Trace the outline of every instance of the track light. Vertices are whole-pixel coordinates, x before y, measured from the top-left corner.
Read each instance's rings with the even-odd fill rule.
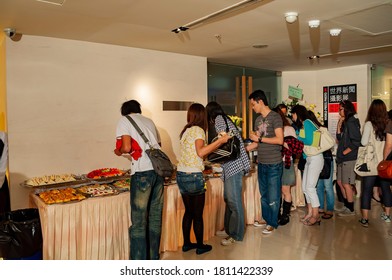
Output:
[[[181,26],[181,27],[176,28],[170,31],[175,33],[176,33],[176,34],[182,31],[185,31],[189,29],[189,28]]]
[[[257,3],[258,2],[263,1],[261,0],[244,0],[242,1],[237,3],[220,10],[208,15],[193,21],[185,24],[179,27],[172,30],[170,31],[176,33],[180,33],[181,31],[185,31],[189,29],[198,25],[204,24],[217,18],[222,17],[232,12],[237,11],[243,8]]]

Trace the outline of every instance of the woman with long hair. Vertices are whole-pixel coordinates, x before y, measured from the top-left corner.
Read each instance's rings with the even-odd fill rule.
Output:
[[[205,145],[205,133],[207,126],[205,107],[198,103],[193,103],[189,108],[187,114],[187,122],[180,134],[180,153],[179,162],[177,166],[177,181],[184,204],[185,208],[185,212],[182,223],[182,227],[184,242],[182,249],[183,253],[192,249],[196,249],[196,254],[202,254],[211,250],[212,246],[207,244],[203,244],[203,236],[204,230],[203,217],[203,213],[205,202],[205,182],[202,171],[204,171],[203,158],[223,144],[227,142],[230,137],[226,134],[221,136],[218,140],[208,145]],[[190,234],[192,223],[197,243],[192,243],[190,239]]]
[[[374,99],[371,104],[368,111],[363,130],[361,141],[362,146],[366,146],[371,141],[375,141],[372,144],[375,149],[376,158],[380,162],[383,158],[383,152],[386,138],[385,131],[388,120],[388,115],[385,103],[379,99]],[[381,178],[376,175],[374,176],[366,176],[362,177],[361,192],[361,211],[362,217],[359,221],[363,227],[368,227],[369,223],[369,217],[368,213],[371,208],[371,201],[374,187],[379,186],[382,191],[382,201],[385,207],[385,212],[382,212],[381,219],[389,223],[391,222],[390,212],[392,204],[392,197],[390,187],[390,181]]]
[[[319,225],[321,221],[319,214],[319,208],[320,204],[317,193],[316,188],[319,176],[324,164],[323,154],[322,153],[312,156],[307,156],[303,152],[303,156],[306,160],[302,178],[302,187],[307,203],[307,214],[302,219],[303,224],[309,226],[317,224]],[[313,143],[313,134],[319,127],[311,120],[307,109],[301,105],[296,105],[292,108],[291,112],[293,120],[301,131],[298,131],[298,139],[302,141],[306,145],[311,146]]]
[[[234,244],[237,241],[243,241],[245,230],[245,220],[242,199],[242,182],[243,176],[249,174],[250,170],[250,159],[245,149],[241,135],[235,125],[225,113],[220,105],[216,102],[212,101],[207,104],[206,109],[207,113],[208,125],[214,127],[217,133],[226,132],[226,123],[230,131],[234,133],[233,137],[237,137],[240,141],[240,156],[236,159],[222,164],[222,177],[224,184],[224,200],[226,204],[224,220],[224,229],[228,237],[221,240],[221,245],[226,246]]]
[[[333,160],[332,149],[331,149],[324,152],[323,151],[324,165],[322,170],[322,174],[324,172],[325,177],[321,178],[321,173],[317,184],[316,189],[320,204],[319,213],[323,219],[331,219],[333,216],[335,200],[335,195],[333,187],[333,181],[334,167]],[[315,114],[310,110],[308,110],[309,115],[311,120],[318,126],[324,126],[318,120]],[[326,202],[326,211],[325,209],[324,202]],[[326,176],[329,175],[329,177]]]
[[[342,119],[338,123],[336,135],[338,142],[336,157],[337,169],[337,183],[341,190],[345,207],[337,215],[341,217],[355,215],[354,206],[354,188],[356,176],[354,168],[358,153],[358,149],[361,144],[361,140],[360,123],[354,106],[352,102],[348,100],[340,101],[339,108],[339,113]]]

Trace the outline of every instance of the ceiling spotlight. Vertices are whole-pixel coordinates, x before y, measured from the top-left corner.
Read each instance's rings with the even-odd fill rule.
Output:
[[[308,23],[309,27],[312,28],[318,28],[320,24],[320,20],[310,20]]]
[[[330,29],[330,35],[336,37],[334,36],[339,36],[341,32],[341,29],[336,29],[338,28],[334,29]]]
[[[297,20],[298,14],[297,12],[289,12],[285,13],[285,18],[287,23],[291,23],[290,24],[295,22]]]
[[[185,31],[189,29],[188,27],[181,26],[177,28],[176,28],[170,31],[175,33],[177,33],[175,34],[182,32],[180,31]]]

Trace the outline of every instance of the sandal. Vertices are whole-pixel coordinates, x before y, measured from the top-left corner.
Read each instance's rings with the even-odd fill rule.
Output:
[[[317,219],[313,217],[312,217],[308,219],[303,222],[304,225],[309,226],[320,225],[321,223],[321,219],[319,218]]]
[[[333,213],[331,212],[327,212],[323,214],[322,217],[324,219],[331,219],[333,217]]]

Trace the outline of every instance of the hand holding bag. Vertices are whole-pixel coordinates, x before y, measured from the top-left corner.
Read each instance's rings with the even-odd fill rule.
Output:
[[[160,149],[153,148],[143,132],[142,132],[140,128],[130,116],[126,116],[127,118],[132,124],[146,143],[148,144],[150,148],[145,151],[146,153],[149,157],[152,163],[153,167],[155,171],[159,176],[166,177],[171,177],[174,170],[173,166],[168,156]]]
[[[240,141],[235,135],[232,131],[229,131],[227,120],[225,116],[223,116],[224,121],[225,119],[226,127],[226,133],[231,133],[233,134],[231,138],[227,142],[223,144],[218,148],[207,156],[208,161],[214,163],[220,163],[220,164],[228,162],[237,159],[240,155],[240,147],[241,143]],[[211,142],[215,142],[218,138],[220,136],[216,136]]]
[[[308,156],[312,156],[320,154],[332,148],[335,144],[335,140],[334,138],[328,130],[328,129],[324,127],[320,127],[315,131],[313,133],[313,140],[318,139],[319,139],[319,143],[313,141],[312,146],[305,145],[303,149],[305,154]]]

